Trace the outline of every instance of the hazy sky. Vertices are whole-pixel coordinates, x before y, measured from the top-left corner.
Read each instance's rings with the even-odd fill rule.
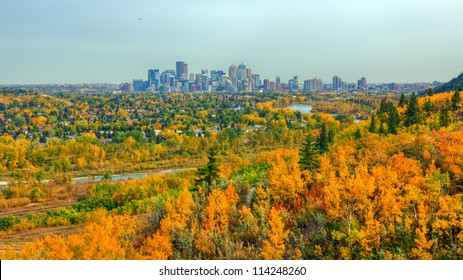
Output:
[[[0,0],[0,84],[37,83],[122,82],[138,78],[146,79],[148,68],[175,69],[175,61],[182,60],[188,62],[189,72],[197,73],[202,69],[228,70],[229,65],[244,62],[256,73],[273,80],[277,74],[285,81],[295,75],[301,80],[317,77],[330,83],[334,74],[348,81],[355,81],[364,75],[368,82],[383,82],[448,81],[463,71],[463,0],[270,0],[85,0]]]

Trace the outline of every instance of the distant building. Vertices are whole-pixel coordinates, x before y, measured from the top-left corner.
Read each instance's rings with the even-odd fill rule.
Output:
[[[160,81],[160,73],[159,69],[151,69],[149,70],[148,71],[148,82],[149,86],[153,86],[153,85],[157,88],[159,87]]]
[[[263,89],[267,91],[270,91],[270,80],[268,79],[264,79],[263,85]]]
[[[233,86],[236,88],[237,88],[237,69],[236,65],[231,65],[229,69],[229,76]]]
[[[261,85],[260,75],[256,74],[253,75],[254,85],[254,89],[257,89],[262,86]]]
[[[343,87],[343,82],[341,78],[337,76],[334,76],[333,79],[333,89],[336,90],[341,90]]]
[[[176,72],[175,77],[180,81],[187,80],[188,78],[188,68],[187,64],[183,61],[177,61],[176,64]]]
[[[367,78],[363,77],[359,80],[358,79],[357,85],[358,89],[365,90],[367,89],[367,84],[366,79]]]
[[[133,79],[133,87],[134,91],[143,91],[145,90],[144,85],[144,81],[141,79]]]

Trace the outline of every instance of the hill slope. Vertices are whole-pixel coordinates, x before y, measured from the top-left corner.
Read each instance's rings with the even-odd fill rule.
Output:
[[[437,87],[433,89],[433,92],[436,93],[446,92],[450,91],[454,91],[458,89],[460,90],[463,89],[463,73],[461,73],[458,77],[454,78],[448,82]],[[422,91],[424,92],[420,92],[420,95],[426,94],[428,92],[426,91]]]

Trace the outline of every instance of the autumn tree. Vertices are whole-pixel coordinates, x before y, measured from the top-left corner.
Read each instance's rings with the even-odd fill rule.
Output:
[[[453,111],[454,110],[458,110],[460,108],[461,98],[460,91],[458,90],[456,90],[452,97],[451,102]]]
[[[269,226],[268,235],[268,239],[264,241],[264,247],[262,251],[262,258],[266,260],[275,260],[282,259],[285,249],[285,238],[289,235],[289,230],[284,230],[285,226],[282,220],[281,215],[281,211],[273,207],[270,212],[268,222]]]

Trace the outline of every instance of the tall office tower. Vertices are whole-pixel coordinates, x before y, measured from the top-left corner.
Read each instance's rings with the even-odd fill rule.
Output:
[[[196,74],[196,86],[198,91],[203,90],[202,85],[202,74]]]
[[[323,91],[323,83],[321,79],[316,79],[317,81],[317,91]]]
[[[185,64],[183,64],[182,69],[181,80],[183,81],[188,79],[188,66],[185,62]]]
[[[175,78],[175,70],[167,70],[161,73],[160,81],[161,79],[161,84],[169,84],[170,82],[169,78],[171,77],[169,76],[174,76]]]
[[[323,83],[321,79],[315,78],[313,79],[304,81],[304,90],[313,91],[311,92],[322,91],[323,89]]]
[[[149,70],[148,71],[148,82],[149,86],[150,86],[154,85],[157,89],[160,83],[160,73],[159,69],[151,69]]]
[[[263,84],[263,86],[264,90],[269,91],[270,91],[270,80],[268,79],[264,79]]]
[[[254,81],[252,73],[252,70],[249,68],[247,68],[246,71],[246,76],[248,83],[248,89],[246,90],[250,90],[254,89]]]
[[[237,88],[237,69],[236,65],[231,65],[229,69],[229,76],[233,86],[236,88]]]
[[[254,85],[254,89],[258,89],[261,85],[260,75],[256,74],[253,75]]]
[[[294,82],[293,89],[297,89],[295,90],[299,89],[298,76],[294,76],[293,79]]]
[[[190,83],[194,83],[195,79],[195,77],[194,73],[190,73],[189,78]]]
[[[363,77],[359,80],[358,79],[357,85],[359,89],[361,89],[365,90],[367,88],[367,84],[366,79],[367,78]]]
[[[216,70],[211,70],[210,73],[210,78],[212,82],[218,81],[218,75]]]
[[[186,80],[188,76],[188,68],[187,64],[183,61],[177,61],[176,64],[176,73],[175,78],[176,76],[177,80]]]
[[[306,91],[310,91],[310,80],[304,80],[303,90]]]
[[[295,83],[294,79],[290,79],[289,81],[288,79],[288,83],[289,89],[293,89],[295,85]]]
[[[176,85],[175,80],[176,82],[176,80],[175,76],[171,75],[169,77],[169,86],[171,87],[175,87]]]
[[[208,74],[208,70],[204,69],[203,68],[201,76],[202,80],[202,89],[204,90],[208,90],[209,83]]]
[[[277,85],[280,85],[280,76],[276,76],[276,80],[275,81]]]
[[[343,85],[343,82],[341,78],[337,76],[334,76],[333,79],[333,88],[334,90],[338,90],[342,89]]]
[[[240,81],[245,81],[246,79],[246,63],[242,63],[238,66],[237,73],[237,80]]]

